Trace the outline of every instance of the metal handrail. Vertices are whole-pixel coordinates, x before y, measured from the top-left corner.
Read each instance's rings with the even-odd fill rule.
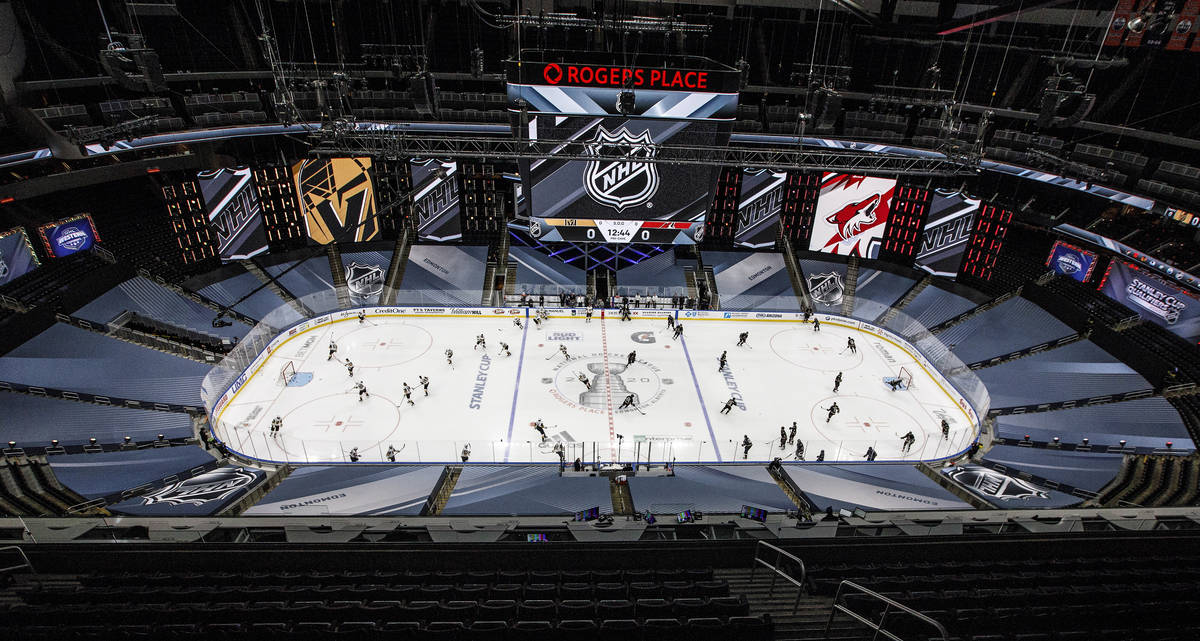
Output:
[[[793,615],[797,611],[801,598],[806,594],[806,568],[804,562],[796,556],[774,545],[762,540],[758,540],[755,547],[754,564],[751,571],[751,580],[753,580],[758,566],[761,565],[773,571],[770,592],[773,597],[777,578],[781,576],[791,583],[799,590],[793,609]],[[797,563],[801,573],[799,581],[779,568],[780,560],[783,556]],[[765,546],[776,553],[774,565],[759,557],[760,549]]]
[[[942,624],[928,616],[911,608],[851,581],[843,580],[839,585],[825,629],[825,638],[829,638],[832,623],[837,613],[841,612],[853,618],[868,627],[874,630],[873,641],[882,635],[893,641],[905,641],[898,636],[884,629],[888,614],[895,608],[933,626],[940,634],[943,641],[948,640],[948,632]],[[839,602],[843,597],[843,588],[849,588],[883,602],[885,606],[878,623],[873,622]]]
[[[24,564],[5,567],[0,567],[0,573],[4,573],[26,567],[28,567],[31,573],[37,574],[37,573],[28,557],[21,547],[14,545],[9,545],[11,546],[0,547],[0,552],[11,550],[16,550],[24,560]]]

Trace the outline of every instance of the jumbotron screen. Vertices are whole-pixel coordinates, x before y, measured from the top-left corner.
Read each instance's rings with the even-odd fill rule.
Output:
[[[380,223],[376,216],[376,206],[371,172],[372,162],[370,158],[310,158],[297,163],[293,168],[301,210],[305,220],[309,237],[313,242],[324,245],[333,242],[360,242],[378,239],[380,232]]]
[[[415,158],[410,160],[412,176],[414,210],[417,218],[418,237],[424,240],[443,242],[461,239],[462,233],[458,162]]]
[[[873,258],[877,258],[889,215],[896,182],[895,178],[883,178],[827,172],[823,175],[809,249],[833,254]]]
[[[221,260],[226,262],[251,258],[268,250],[268,242],[258,195],[250,168],[243,167],[201,171],[196,175],[208,212],[208,225],[215,232],[218,242],[218,254]]]
[[[714,145],[718,137],[718,122],[587,116],[536,116],[530,123],[531,138],[555,140],[585,140],[591,160],[541,159],[527,163],[523,168],[531,235],[544,241],[586,241],[617,243],[632,242],[694,244],[703,233],[703,221],[711,201],[719,166],[650,162],[658,145]]]

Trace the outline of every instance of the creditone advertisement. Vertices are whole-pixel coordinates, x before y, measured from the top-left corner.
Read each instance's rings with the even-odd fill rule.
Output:
[[[222,261],[244,260],[268,251],[268,243],[257,192],[250,167],[237,168],[222,168],[215,170],[198,172],[197,178],[208,212],[208,225],[218,237],[218,255]]]
[[[1068,276],[1080,282],[1087,282],[1096,266],[1097,254],[1074,246],[1062,241],[1055,241],[1045,264],[1053,271],[1062,275]]]
[[[461,239],[462,235],[459,172],[458,161],[443,161],[431,159],[409,159],[412,176],[414,210],[416,214],[418,237],[424,240],[443,242]]]
[[[48,253],[52,257],[62,257],[92,248],[100,239],[93,222],[89,214],[83,213],[38,227],[38,232],[44,243]]]
[[[926,223],[915,259],[915,266],[933,275],[952,278],[957,276],[975,221],[981,200],[969,198],[958,192],[934,191]]]
[[[380,237],[380,224],[377,218],[373,184],[371,173],[372,163],[371,158],[310,158],[295,164],[293,169],[301,211],[306,223],[308,236],[314,243],[323,245],[332,242],[358,242],[374,240]]]
[[[1193,343],[1200,342],[1200,297],[1151,271],[1130,263],[1113,259],[1100,287],[1100,291],[1134,311],[1144,319],[1159,325]]]
[[[711,201],[719,167],[653,162],[660,145],[705,146],[716,144],[719,124],[711,122],[611,117],[564,117],[538,116],[529,122],[530,139],[586,141],[588,160],[548,158],[522,163],[530,235],[544,242],[553,241],[693,244],[703,239],[703,221]]]
[[[776,241],[787,181],[787,173],[761,169],[742,169],[742,183],[738,203],[737,224],[734,236],[734,244],[738,246],[757,249],[774,247]]]
[[[24,229],[17,227],[0,233],[0,285],[4,285],[37,268],[40,264],[33,247]]]
[[[826,253],[873,258],[878,256],[888,218],[896,184],[896,179],[827,172],[823,175],[809,249]]]

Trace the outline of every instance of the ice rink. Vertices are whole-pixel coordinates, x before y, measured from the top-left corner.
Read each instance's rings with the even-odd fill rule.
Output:
[[[934,460],[954,455],[970,446],[978,429],[951,386],[935,371],[928,371],[912,356],[913,347],[859,329],[857,322],[823,316],[819,333],[810,323],[743,312],[678,312],[685,334],[676,341],[666,323],[667,310],[636,310],[634,320],[621,322],[611,309],[587,322],[582,310],[550,310],[550,318],[537,328],[522,309],[405,310],[403,314],[372,313],[363,323],[352,317],[307,327],[280,344],[217,415],[215,434],[233,450],[262,461],[315,462],[349,461],[353,448],[362,463],[387,461],[390,448],[396,462],[458,462],[467,447],[470,462],[557,462],[554,445],[562,442],[566,462],[688,462],[797,460],[795,441],[780,443],[780,427],[796,425],[806,460],[863,461],[872,446],[879,460]],[[913,389],[893,391],[884,383],[903,367],[913,374]],[[284,387],[279,374],[289,362],[297,374]],[[911,430],[916,439],[910,451],[902,451],[902,436]],[[540,418],[547,427],[545,442],[531,425]],[[370,395],[360,400],[354,382],[362,381]],[[431,379],[427,397],[418,382],[421,374]],[[276,415],[284,421],[278,435],[269,428]],[[728,368],[718,370],[718,358],[727,349]],[[750,332],[746,347],[735,346],[742,331]],[[413,388],[411,405],[403,395],[405,381]],[[949,437],[942,437],[941,419],[950,423]],[[839,391],[833,392],[834,376],[844,374]],[[730,397],[737,403],[727,414],[721,411]],[[637,406],[620,409],[629,393]],[[846,348],[850,336],[857,342],[857,354]],[[337,354],[329,359],[329,341],[337,342]],[[836,402],[841,412],[829,418],[828,409]],[[752,444],[747,455],[742,444],[747,435]],[[355,368],[351,378],[344,362],[349,359]],[[474,346],[481,333],[487,348]]]

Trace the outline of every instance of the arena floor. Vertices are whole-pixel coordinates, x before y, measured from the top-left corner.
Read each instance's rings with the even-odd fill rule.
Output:
[[[551,317],[538,328],[527,319],[525,309],[482,309],[437,314],[370,315],[364,323],[352,317],[308,329],[282,343],[216,418],[216,435],[232,449],[259,460],[315,463],[347,462],[356,447],[359,463],[387,462],[390,447],[396,462],[458,462],[465,446],[471,462],[557,462],[554,444],[562,442],[567,464],[578,458],[586,462],[712,462],[797,460],[793,441],[780,446],[780,427],[795,424],[809,462],[823,450],[825,461],[865,461],[868,446],[877,450],[878,460],[935,460],[955,455],[970,446],[979,428],[956,403],[953,389],[938,373],[926,371],[909,353],[912,348],[834,320],[822,321],[820,333],[809,323],[777,319],[679,318],[686,331],[675,341],[666,323],[667,310],[639,310],[634,320],[622,322],[612,315],[587,321],[569,310],[551,310]],[[913,389],[893,391],[884,383],[904,367],[913,374]],[[917,439],[909,452],[902,451],[902,435],[911,430]],[[297,374],[284,386],[280,374],[289,361]],[[531,425],[539,418],[547,425],[545,442]],[[637,408],[619,409],[629,393],[637,395]],[[354,382],[362,381],[371,395],[360,401]],[[731,395],[739,402],[728,414],[720,412]],[[718,371],[721,350],[728,350],[728,368]],[[269,428],[276,415],[284,422],[277,436]],[[418,382],[420,374],[431,379],[427,397]],[[403,396],[405,381],[414,389],[411,406]],[[734,346],[742,331],[750,332],[746,347]],[[841,411],[827,422],[828,408],[836,401]],[[941,436],[941,418],[950,422],[949,438]],[[845,375],[839,391],[832,391],[836,373]],[[847,337],[857,340],[857,355],[847,350]],[[337,342],[337,356],[328,359],[330,339]],[[348,358],[356,365],[353,379],[343,362]],[[747,456],[742,449],[744,435],[753,442]],[[486,348],[474,348],[479,333],[486,339]],[[582,373],[592,385],[591,393],[578,378]],[[638,360],[628,366],[628,354],[635,349]],[[500,343],[507,342],[512,356],[503,355]],[[446,349],[454,350],[453,364],[447,364]]]

